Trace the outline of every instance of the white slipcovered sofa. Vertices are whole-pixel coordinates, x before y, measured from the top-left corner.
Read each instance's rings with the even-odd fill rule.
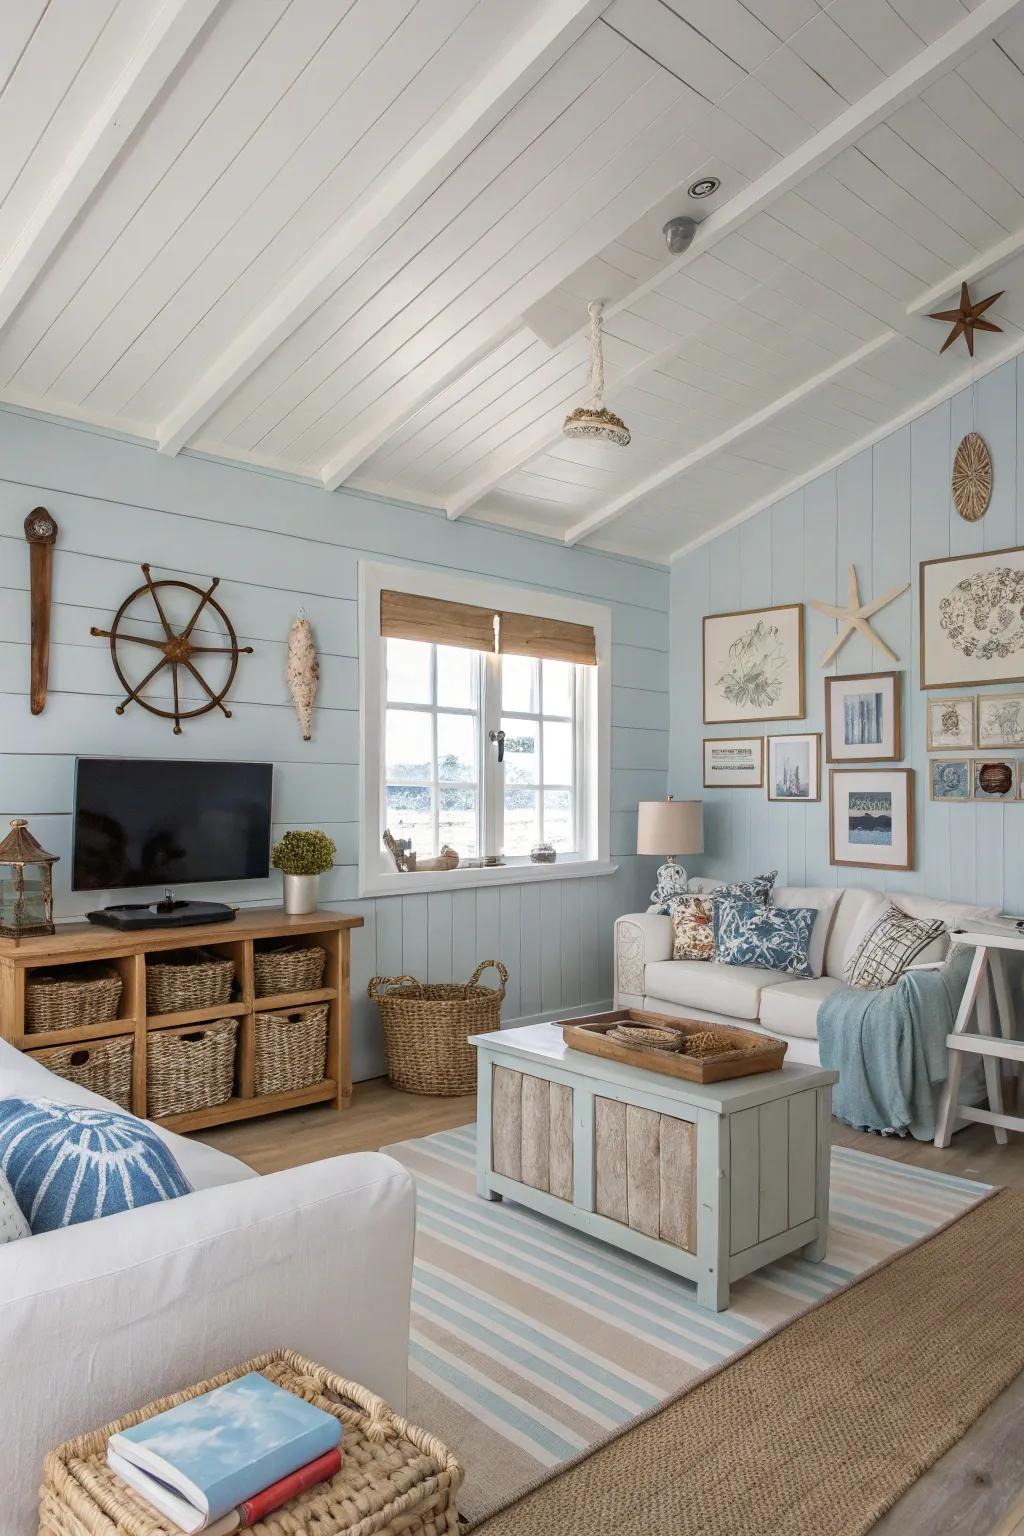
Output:
[[[288,1346],[374,1389],[401,1412],[405,1404],[415,1204],[411,1176],[397,1161],[376,1152],[337,1157],[261,1177],[237,1160],[197,1141],[160,1131],[195,1190],[181,1198],[0,1245],[0,1530],[4,1536],[28,1536],[37,1529],[36,1506],[44,1454],[60,1442],[271,1348]],[[42,1098],[113,1108],[107,1101],[55,1076],[29,1057],[0,1041],[0,1097]]]
[[[736,1025],[785,1038],[789,1044],[787,1061],[818,1064],[817,1013],[824,998],[844,986],[844,967],[870,927],[883,915],[890,901],[914,917],[942,919],[950,929],[975,919],[994,916],[994,908],[940,901],[914,894],[886,893],[861,887],[778,887],[772,891],[772,904],[781,907],[816,907],[819,912],[812,935],[809,959],[816,976],[799,980],[778,971],[704,961],[674,960],[672,918],[648,912],[623,915],[615,924],[615,1006],[641,1008],[672,1016]],[[918,965],[941,961],[949,945],[948,934],[934,941],[918,958]],[[712,892],[725,882],[706,878],[690,879],[687,890],[695,894]]]

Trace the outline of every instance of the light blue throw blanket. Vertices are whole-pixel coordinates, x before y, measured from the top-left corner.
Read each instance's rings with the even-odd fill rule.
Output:
[[[936,1089],[947,1079],[946,1035],[951,1032],[966,985],[972,954],[967,947],[954,947],[945,965],[937,970],[907,970],[893,986],[881,989],[844,988],[823,1000],[816,1019],[821,1065],[839,1072],[839,1081],[833,1090],[833,1114],[854,1127],[932,1140],[935,1132]],[[965,1069],[961,1098],[968,1098],[971,1086]]]

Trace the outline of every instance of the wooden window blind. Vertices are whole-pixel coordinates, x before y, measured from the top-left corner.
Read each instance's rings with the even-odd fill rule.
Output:
[[[389,590],[381,590],[380,631],[383,637],[413,640],[502,654],[525,656],[588,665],[597,664],[595,633],[593,627],[526,614],[468,605]]]

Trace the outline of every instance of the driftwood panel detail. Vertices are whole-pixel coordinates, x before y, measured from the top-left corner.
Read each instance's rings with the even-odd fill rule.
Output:
[[[496,1065],[493,1070],[492,1095],[492,1164],[495,1172],[517,1181],[522,1181],[521,1153],[522,1143],[522,1074]]]
[[[546,1079],[523,1075],[522,1083],[522,1181],[534,1188],[547,1191],[549,1182],[549,1120],[550,1106],[549,1085]]]
[[[594,1099],[595,1119],[595,1145],[596,1209],[598,1213],[628,1225],[626,1166],[626,1107],[624,1103],[598,1096]]]
[[[495,1173],[566,1200],[573,1198],[573,1100],[571,1087],[495,1065],[492,1083],[492,1165]]]
[[[640,1232],[690,1252],[696,1252],[696,1180],[697,1168],[695,1127],[691,1122],[597,1096],[595,1102],[596,1209],[599,1213]]]
[[[550,1082],[549,1087],[549,1170],[548,1189],[551,1194],[561,1199],[573,1200],[573,1101],[572,1090],[567,1085]]]

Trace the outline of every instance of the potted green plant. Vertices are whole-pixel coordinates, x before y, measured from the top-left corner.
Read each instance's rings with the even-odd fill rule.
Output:
[[[336,848],[334,841],[320,830],[289,830],[272,848],[272,865],[283,872],[284,896],[284,910],[289,915],[299,915],[314,912],[319,904],[319,875],[332,867]]]

